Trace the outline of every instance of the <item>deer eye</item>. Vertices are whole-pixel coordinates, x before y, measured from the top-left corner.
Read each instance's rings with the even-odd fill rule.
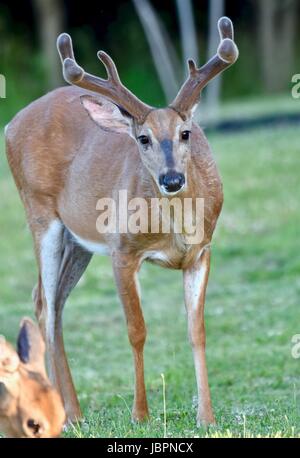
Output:
[[[141,144],[146,145],[148,145],[150,142],[150,140],[148,136],[144,135],[140,136],[139,135],[138,140],[139,140]]]
[[[27,425],[30,430],[32,430],[33,434],[33,435],[37,435],[40,431],[40,425],[32,419],[30,419],[27,421]]]
[[[186,141],[189,140],[190,134],[191,132],[187,130],[185,131],[183,131],[181,135],[182,140]]]

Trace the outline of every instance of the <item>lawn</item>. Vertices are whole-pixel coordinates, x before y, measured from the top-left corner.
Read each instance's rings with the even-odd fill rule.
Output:
[[[196,387],[191,352],[187,338],[181,274],[145,264],[140,274],[143,294],[143,306],[148,329],[148,338],[145,352],[146,374],[151,420],[143,425],[133,425],[129,419],[133,393],[133,368],[122,310],[115,293],[110,259],[95,256],[86,274],[70,298],[66,307],[64,325],[67,350],[85,419],[81,425],[70,429],[65,436],[86,437],[162,437],[164,433],[162,373],[166,382],[167,437],[189,437],[300,436],[300,361],[291,357],[292,335],[300,333],[300,223],[299,200],[300,165],[298,128],[278,128],[274,130],[257,130],[236,135],[209,135],[224,183],[225,204],[213,242],[213,263],[206,303],[207,356],[212,399],[218,425],[205,431],[196,427],[195,419]],[[20,202],[2,152],[0,159],[0,254],[0,331],[14,342],[22,315],[33,315],[31,291],[37,277],[30,236]]]

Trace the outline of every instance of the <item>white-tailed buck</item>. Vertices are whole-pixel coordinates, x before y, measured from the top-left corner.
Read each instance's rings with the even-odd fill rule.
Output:
[[[133,418],[140,421],[148,416],[144,374],[143,350],[146,337],[146,329],[141,307],[137,277],[142,262],[147,260],[169,268],[182,270],[189,332],[194,358],[198,390],[198,423],[208,424],[214,422],[210,398],[205,358],[204,302],[210,263],[210,245],[213,232],[223,203],[222,186],[212,154],[203,132],[193,121],[193,114],[202,90],[211,79],[235,62],[239,53],[233,39],[233,27],[230,19],[223,17],[218,23],[221,40],[217,54],[199,70],[193,60],[189,61],[189,76],[175,99],[167,108],[157,109],[143,103],[121,83],[115,64],[107,54],[101,51],[98,56],[106,68],[109,79],[105,80],[85,72],[75,61],[70,35],[63,34],[58,37],[58,48],[62,61],[65,80],[74,86],[56,89],[22,110],[5,129],[8,160],[24,206],[33,236],[39,271],[38,285],[35,294],[36,315],[47,345],[51,380],[61,393],[69,420],[77,419],[81,415],[64,348],[62,326],[62,313],[66,299],[81,277],[94,253],[109,254],[112,258],[113,270],[119,295],[124,307],[130,343],[133,351],[135,371],[135,384]],[[99,199],[115,198],[120,190],[126,190],[129,199],[138,198],[150,199],[162,197],[184,199],[204,198],[203,237],[201,243],[191,244],[183,233],[148,233],[123,231],[100,233],[96,226]]]
[[[66,417],[61,398],[57,391],[52,387],[46,374],[44,361],[45,345],[38,327],[29,319],[23,319],[19,333],[17,344],[17,351],[0,335],[0,432],[9,437],[28,438],[42,438],[59,437]]]

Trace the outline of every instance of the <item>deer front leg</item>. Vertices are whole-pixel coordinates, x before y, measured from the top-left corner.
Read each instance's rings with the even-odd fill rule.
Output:
[[[134,360],[135,376],[135,382],[134,401],[132,413],[132,419],[135,421],[141,421],[145,419],[149,416],[148,409],[144,377],[144,360],[143,353],[146,336],[146,328],[141,307],[139,293],[139,288],[137,274],[139,266],[138,262],[127,256],[119,255],[113,259],[113,266],[116,283],[119,295],[124,308],[128,331],[129,340],[132,347]]]
[[[209,273],[210,265],[210,250],[207,246],[203,250],[199,259],[196,264],[184,271],[184,280],[185,300],[187,312],[189,338],[192,346],[198,391],[198,401],[197,422],[198,426],[203,425],[214,424],[215,421],[212,409],[208,381],[205,352],[205,344],[206,338],[205,333],[204,314],[205,296]]]

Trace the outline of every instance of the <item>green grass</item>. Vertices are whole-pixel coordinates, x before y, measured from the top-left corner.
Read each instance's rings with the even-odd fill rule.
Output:
[[[109,258],[95,257],[86,274],[69,300],[65,312],[64,326],[67,349],[85,419],[81,425],[69,430],[65,435],[79,437],[162,437],[164,429],[162,373],[166,380],[167,431],[168,437],[189,437],[300,436],[300,361],[291,357],[291,337],[300,332],[299,308],[300,304],[299,193],[300,164],[299,155],[299,129],[288,128],[275,130],[258,130],[236,135],[210,136],[224,184],[225,204],[213,242],[213,263],[206,303],[207,357],[212,398],[218,426],[205,431],[195,426],[195,401],[196,387],[191,353],[187,338],[181,278],[180,272],[173,272],[149,265],[144,266],[141,273],[144,312],[148,328],[148,339],[145,352],[148,395],[151,412],[151,421],[142,425],[131,425],[130,415],[133,393],[133,368],[122,310],[116,295]],[[0,182],[0,254],[0,331],[14,342],[19,321],[24,314],[33,316],[31,290],[37,277],[30,236],[18,196],[8,172],[5,157],[1,153]]]

